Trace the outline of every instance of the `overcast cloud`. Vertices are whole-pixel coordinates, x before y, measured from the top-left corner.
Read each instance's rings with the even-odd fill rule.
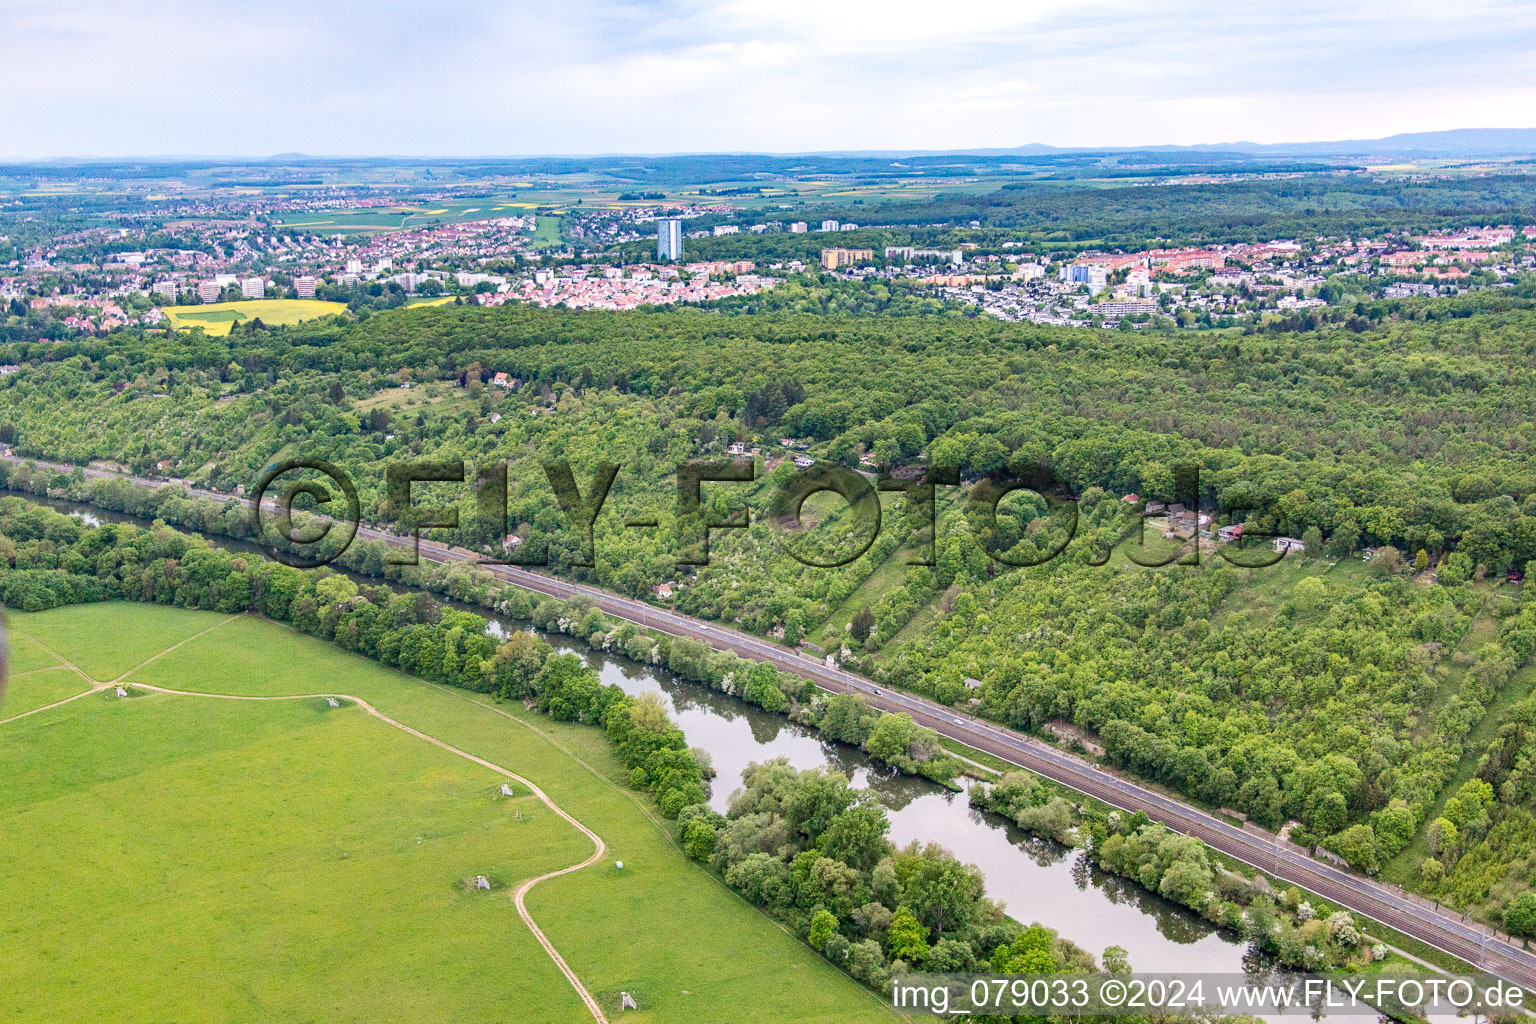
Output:
[[[0,0],[0,156],[356,154],[464,155],[1006,147],[1035,141],[1063,145],[1305,141],[1459,127],[1536,127],[1536,5],[1498,0],[1241,3],[1021,0],[973,3],[894,0],[661,1],[657,2],[400,4],[387,1],[233,3],[184,0]]]

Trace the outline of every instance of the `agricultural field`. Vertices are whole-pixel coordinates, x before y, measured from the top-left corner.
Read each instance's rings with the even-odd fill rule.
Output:
[[[497,796],[504,776],[422,739],[427,736],[529,778],[606,842],[603,861],[533,887],[526,906],[567,963],[610,1015],[625,990],[641,1003],[636,1021],[790,1020],[847,1021],[891,1019],[880,1002],[683,857],[645,798],[622,787],[623,770],[599,729],[550,721],[521,706],[421,682],[264,620],[153,606],[106,604],[11,616],[14,634],[51,646],[99,684],[120,679],[130,698],[103,687],[67,704],[0,726],[0,755],[11,769],[0,783],[0,827],[27,856],[0,866],[0,897],[17,910],[0,929],[0,1013],[11,1018],[152,1020],[257,1017],[264,1020],[506,1019],[579,1020],[591,1017],[510,904],[510,885],[587,858],[592,843],[517,785],[513,799]],[[318,694],[341,692],[421,734],[393,729],[352,699],[333,709]],[[295,697],[291,700],[234,700],[160,693],[154,687],[242,697]],[[494,889],[477,893],[463,883],[486,874]],[[119,640],[151,634],[127,650]]]
[[[522,215],[544,204],[510,196],[453,200],[428,203],[408,203],[395,206],[315,211],[299,211],[275,219],[273,223],[285,228],[324,232],[339,231],[373,232],[417,228],[432,224],[441,224]]]
[[[263,299],[199,305],[161,307],[175,330],[199,328],[211,336],[226,336],[236,323],[259,319],[265,324],[273,326],[289,325],[346,312],[344,303],[298,299]]]

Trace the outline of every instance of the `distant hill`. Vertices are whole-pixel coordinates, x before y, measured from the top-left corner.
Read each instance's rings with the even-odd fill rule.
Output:
[[[894,157],[926,155],[1047,156],[1073,154],[1157,153],[1161,154],[1228,153],[1268,157],[1368,157],[1372,156],[1473,158],[1482,157],[1536,156],[1536,128],[1521,129],[1457,129],[1433,132],[1405,133],[1374,139],[1263,144],[1245,141],[1237,141],[1207,144],[1085,147],[1062,147],[1033,143],[1007,148],[987,148],[941,151],[866,151],[836,154],[845,156]]]

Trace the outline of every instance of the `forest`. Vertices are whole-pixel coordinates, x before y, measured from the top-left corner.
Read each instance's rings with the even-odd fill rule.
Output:
[[[1532,311],[1485,302],[1441,319],[1410,308],[1359,325],[1201,338],[1042,327],[946,317],[675,310],[615,314],[445,306],[210,337],[141,335],[0,346],[19,371],[0,380],[0,441],[22,459],[3,470],[10,489],[74,497],[210,534],[250,536],[236,493],[281,459],[326,459],[352,476],[367,523],[404,525],[435,504],[459,507],[461,530],[428,534],[494,557],[547,562],[549,570],[830,655],[847,667],[1063,742],[1115,766],[1472,911],[1515,932],[1529,918],[1536,831],[1530,812],[1531,659],[1536,623],[1521,575],[1536,554]],[[1306,548],[1262,569],[1263,540],[1240,552],[1191,544],[1148,560],[1132,541],[1149,500],[1185,503],[1250,534],[1296,537]],[[788,455],[863,474],[873,490],[883,470],[955,471],[931,490],[889,477],[878,532],[828,494],[809,499],[798,522],[786,500],[804,474]],[[583,495],[602,464],[618,467],[589,545],[550,485],[545,464],[566,463]],[[705,483],[699,508],[679,510],[676,467],[694,460],[725,460],[742,448],[740,482]],[[461,483],[418,485],[411,509],[388,492],[385,465],[410,461],[462,465]],[[89,462],[221,491],[221,501],[83,477]],[[991,511],[986,498],[1044,464],[1061,484],[1054,495],[1013,490]],[[475,501],[475,482],[496,465],[508,471],[506,516]],[[711,531],[709,565],[688,565],[700,523],[735,517],[746,525]],[[401,571],[362,544],[342,564],[380,579]],[[836,568],[817,568],[791,551],[850,555]],[[73,474],[30,469],[26,458],[70,462]]]

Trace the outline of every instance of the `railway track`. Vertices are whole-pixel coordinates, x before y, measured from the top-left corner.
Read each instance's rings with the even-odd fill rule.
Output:
[[[1139,811],[1175,830],[1196,837],[1218,851],[1321,896],[1530,991],[1536,991],[1536,954],[1484,931],[1448,911],[1426,907],[1381,884],[1321,862],[1235,826],[1177,800],[1106,771],[1085,760],[1013,730],[962,715],[954,709],[908,693],[883,689],[867,678],[832,667],[756,637],[596,588],[511,566],[482,565],[495,576],[527,589],[562,599],[584,597],[609,615],[676,636],[688,637],[802,675],[827,689],[861,694],[882,711],[909,713],[918,724],[1126,811]],[[419,546],[420,558],[441,563],[467,560],[471,554],[423,539]],[[361,525],[357,535],[398,547],[409,547],[413,540]],[[127,479],[149,488],[167,483],[87,468],[85,476]],[[190,489],[191,494],[224,502],[231,496]],[[40,466],[67,472],[68,467],[38,462]]]

